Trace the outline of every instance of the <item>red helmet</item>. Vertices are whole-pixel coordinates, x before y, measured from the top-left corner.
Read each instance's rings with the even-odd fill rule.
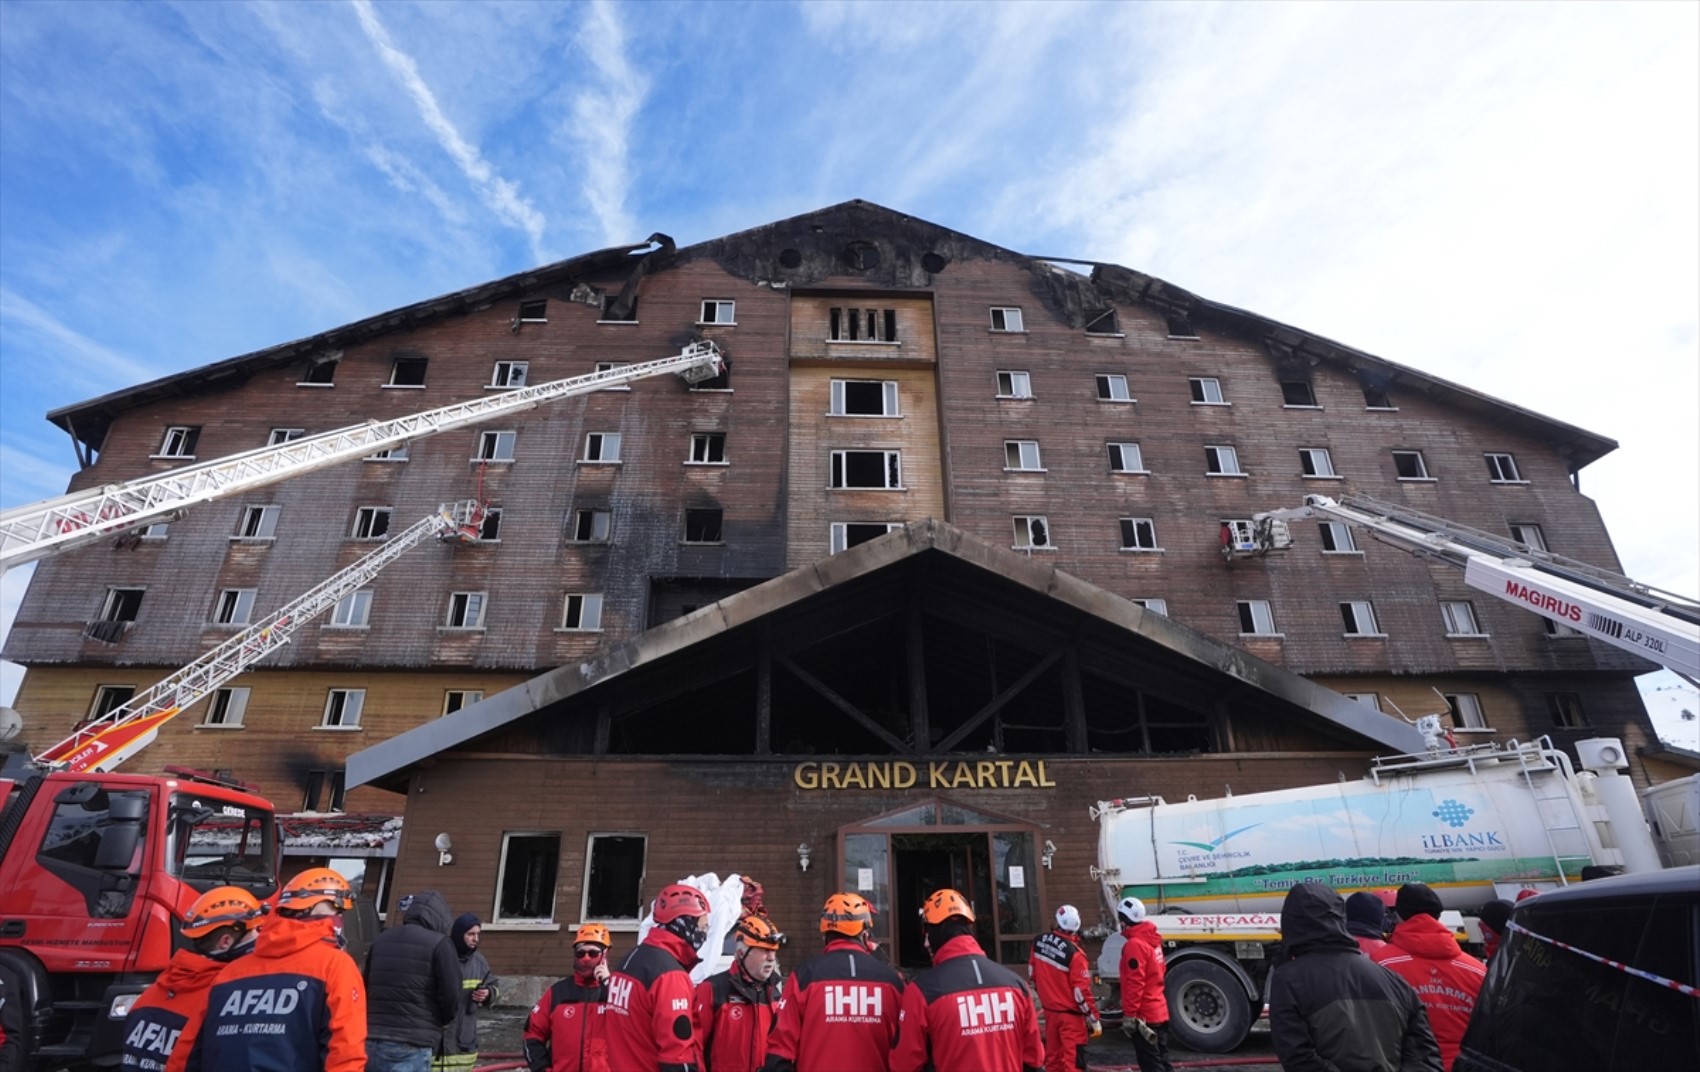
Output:
[[[664,926],[684,916],[703,918],[710,914],[710,906],[705,894],[694,888],[680,883],[665,887],[657,896],[653,905],[653,913],[655,924]]]
[[[946,888],[937,891],[927,898],[920,911],[923,921],[928,925],[937,925],[953,917],[961,917],[970,922],[974,922],[975,918],[973,910],[967,900],[956,890]]]

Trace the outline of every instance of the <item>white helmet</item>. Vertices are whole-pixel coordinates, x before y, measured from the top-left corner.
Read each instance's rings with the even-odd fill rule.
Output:
[[[1057,911],[1055,917],[1057,926],[1060,930],[1071,933],[1079,932],[1081,925],[1081,917],[1076,907],[1064,903]]]
[[[1146,917],[1146,909],[1142,901],[1138,898],[1129,896],[1122,899],[1118,906],[1118,916],[1130,924],[1136,924],[1143,921]]]

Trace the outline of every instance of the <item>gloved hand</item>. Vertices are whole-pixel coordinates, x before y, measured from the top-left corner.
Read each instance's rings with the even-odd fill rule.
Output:
[[[1089,1036],[1089,1039],[1097,1039],[1101,1037],[1103,1033],[1102,1022],[1096,1018],[1088,1018],[1087,1024]]]

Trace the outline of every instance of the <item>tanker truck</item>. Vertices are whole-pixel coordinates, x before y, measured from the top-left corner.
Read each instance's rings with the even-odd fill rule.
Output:
[[[1494,899],[1576,883],[1587,865],[1609,865],[1625,871],[1656,871],[1662,863],[1631,780],[1617,771],[1628,765],[1621,742],[1607,737],[1577,742],[1582,771],[1548,740],[1450,748],[1435,734],[1430,752],[1377,759],[1362,779],[1173,804],[1151,796],[1102,802],[1092,810],[1100,825],[1099,865],[1094,869],[1113,920],[1115,904],[1128,895],[1142,899],[1165,942],[1171,1031],[1182,1045],[1201,1052],[1228,1052],[1240,1044],[1266,1004],[1268,980],[1280,946],[1279,914],[1286,892],[1298,882],[1324,883],[1344,895],[1422,881],[1434,889],[1448,911],[1441,918],[1463,937],[1480,937],[1462,916]],[[1100,977],[1114,981],[1122,938],[1109,936],[1099,961]]]

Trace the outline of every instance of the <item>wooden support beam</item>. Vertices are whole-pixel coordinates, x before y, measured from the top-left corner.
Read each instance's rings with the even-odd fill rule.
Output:
[[[909,746],[813,676],[785,655],[781,654],[776,656],[777,661],[806,685],[822,696],[853,720],[890,746],[895,754],[908,754]]]
[[[939,744],[935,750],[940,753],[949,752],[970,733],[995,714],[1011,699],[1059,661],[1067,649],[1062,647],[1052,652],[1011,685],[996,696]]]
[[[922,625],[923,588],[918,588],[910,594],[906,623],[908,700],[912,748],[917,754],[929,751],[930,731],[927,698],[927,686]]]
[[[1071,641],[1065,652],[1062,665],[1063,713],[1066,750],[1074,754],[1084,754],[1088,751],[1086,723],[1078,648]]]
[[[756,700],[755,755],[770,755],[772,751],[771,738],[772,712],[772,656],[771,631],[765,619],[761,628],[756,663]]]

